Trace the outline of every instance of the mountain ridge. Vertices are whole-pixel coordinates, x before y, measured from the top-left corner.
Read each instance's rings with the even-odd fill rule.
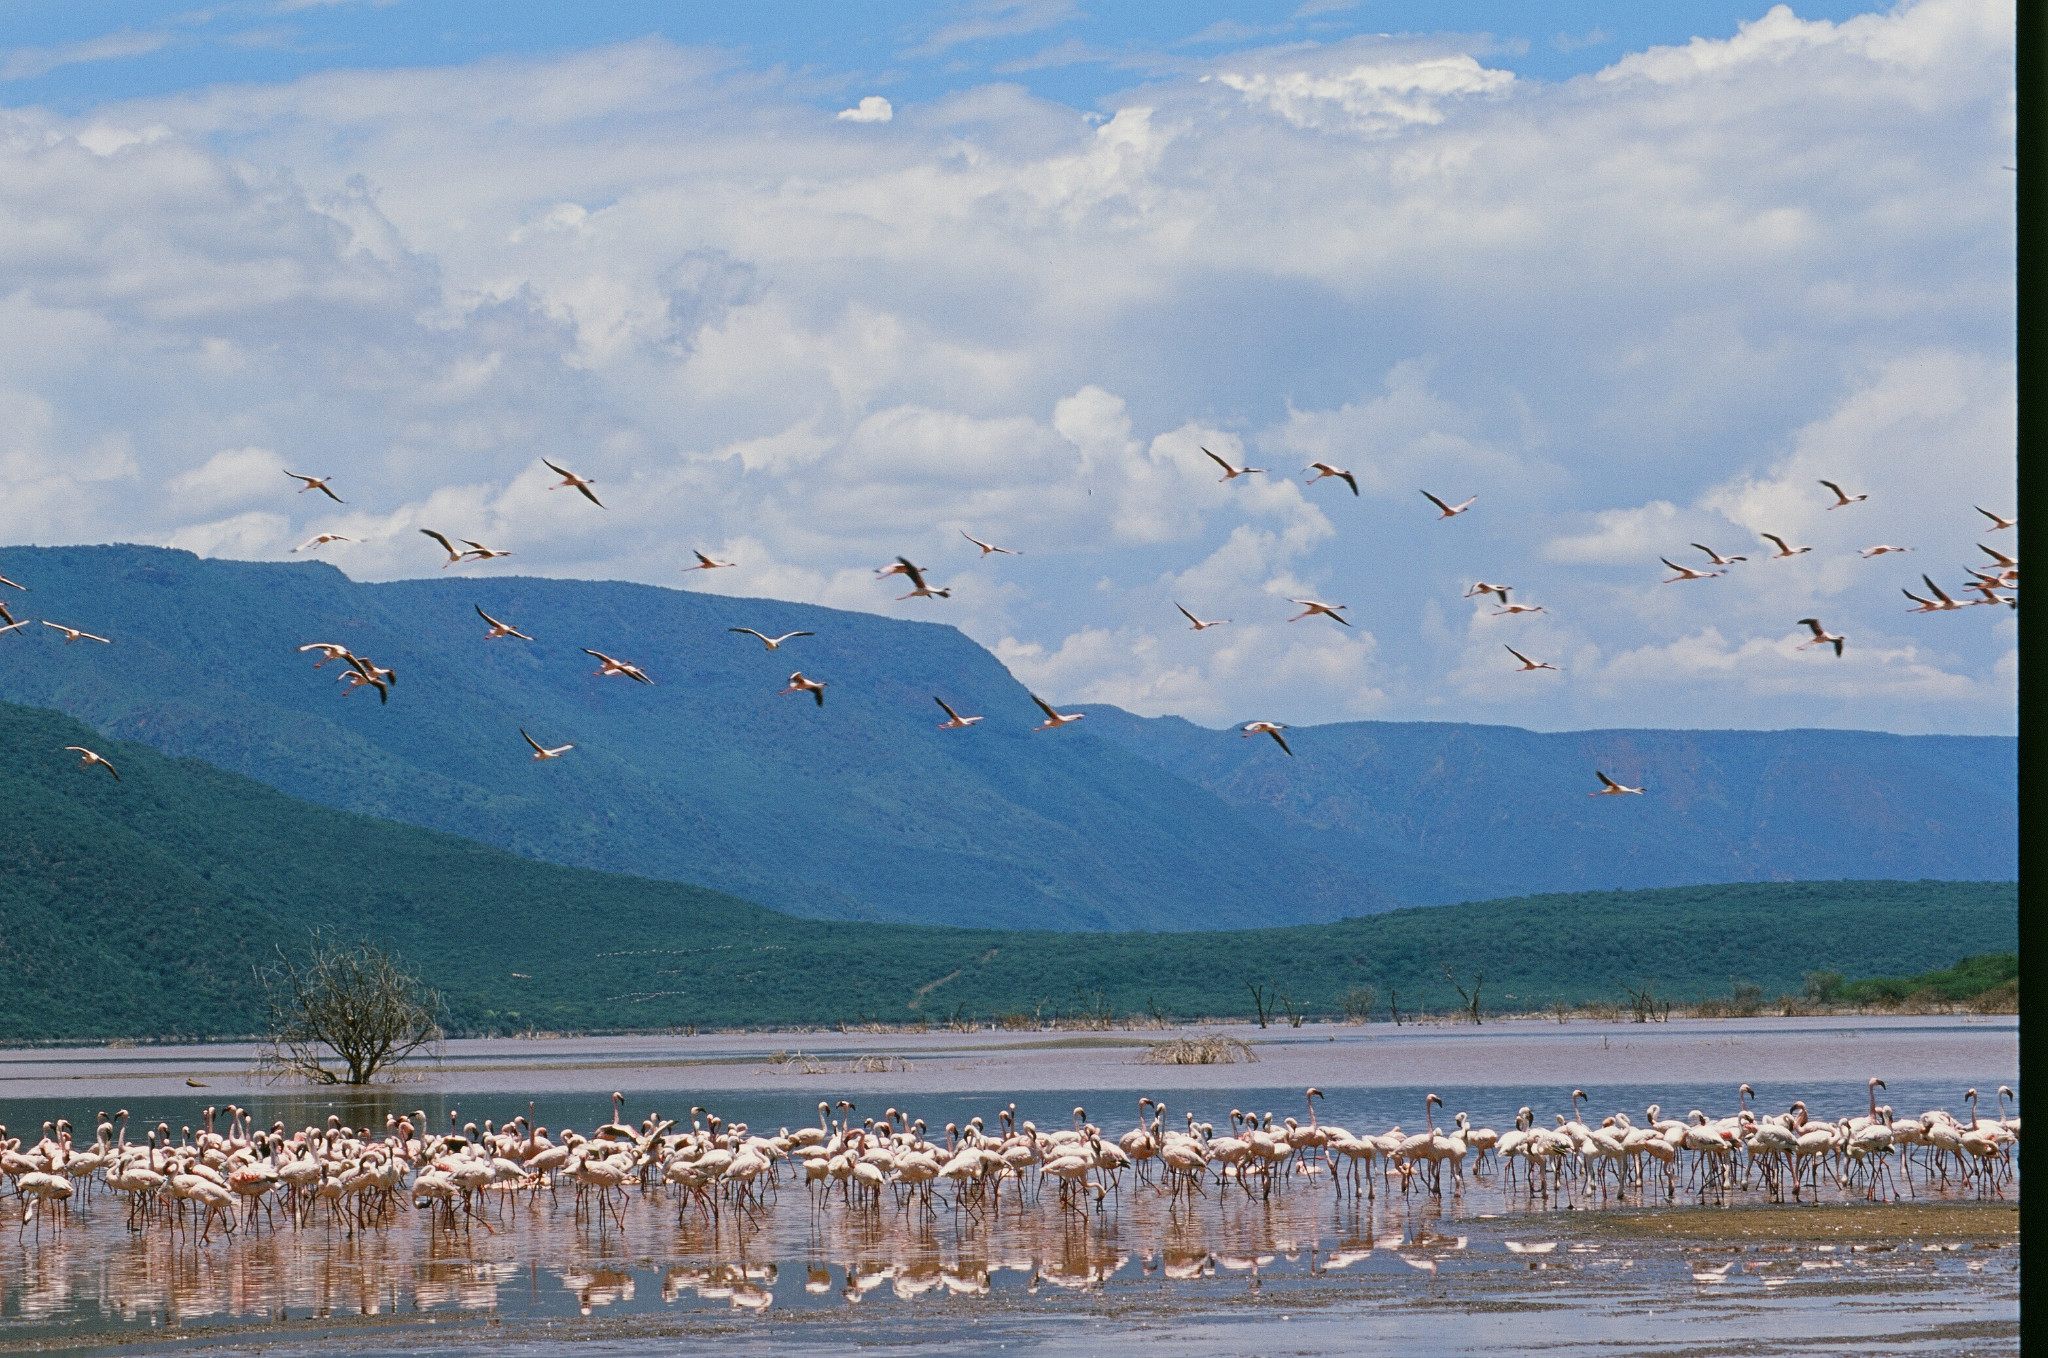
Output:
[[[1794,761],[1816,741],[1858,747],[1855,777],[1801,785],[1822,829],[1853,823],[1879,791],[1895,843],[1838,855],[1840,876],[2005,878],[2014,875],[2016,742],[2004,737],[1897,737],[1876,733],[1610,733],[1599,750],[1548,756],[1586,737],[1454,724],[1350,724],[1290,731],[1299,759],[1259,741],[1094,706],[1084,725],[1041,733],[1026,691],[993,656],[947,624],[634,584],[482,575],[358,584],[326,562],[256,563],[210,560],[172,549],[117,547],[0,548],[0,568],[34,590],[17,601],[116,638],[114,646],[0,637],[0,699],[60,709],[106,732],[212,762],[313,802],[447,831],[549,862],[695,883],[806,917],[1073,929],[1238,927],[1335,920],[1405,905],[1563,889],[1712,881],[1835,875],[1812,866],[1824,836],[1765,822],[1729,789],[1759,766],[1736,761],[1704,792],[1587,803],[1593,755],[1625,775],[1631,750],[1778,740]],[[337,641],[399,671],[389,705],[339,691],[295,646]],[[1992,790],[1970,787],[1963,817],[1956,778],[1906,753],[1923,739],[1985,742]],[[592,677],[585,645],[645,665],[655,685]],[[831,682],[824,707],[777,692],[797,666]],[[1534,812],[1482,813],[1519,777],[1541,786]],[[727,626],[819,632],[772,654]],[[485,641],[476,605],[534,634],[537,642]],[[938,731],[934,694],[988,720],[969,731]],[[518,728],[547,744],[576,743],[567,759],[533,765]]]

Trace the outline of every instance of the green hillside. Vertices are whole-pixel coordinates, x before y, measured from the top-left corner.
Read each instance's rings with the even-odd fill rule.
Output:
[[[447,995],[451,1028],[465,1032],[891,1021],[1042,1011],[1048,1017],[1102,1004],[1119,1016],[1154,1009],[1180,1018],[1249,1012],[1247,981],[1283,984],[1307,1010],[1332,1013],[1353,985],[1400,991],[1403,1010],[1448,1008],[1455,1000],[1441,969],[1484,974],[1488,1008],[1533,1009],[1553,1000],[1611,999],[1645,981],[1668,997],[1726,993],[1736,980],[1797,992],[1804,971],[1827,969],[1851,978],[1922,973],[1962,956],[2016,947],[2017,886],[2010,883],[1888,882],[1778,883],[1547,896],[1399,911],[1330,924],[1222,933],[1068,934],[809,921],[691,886],[549,865],[445,834],[300,802],[238,775],[97,735],[58,713],[0,704],[0,809],[10,830],[0,850],[0,1040],[250,1033],[260,1009],[251,971],[278,945],[297,946],[311,927],[379,938],[411,959]],[[78,766],[63,745],[88,744],[114,760],[123,781]]]

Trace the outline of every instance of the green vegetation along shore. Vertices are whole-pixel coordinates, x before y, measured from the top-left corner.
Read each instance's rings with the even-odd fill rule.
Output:
[[[996,1018],[1002,1015],[1194,1018],[1252,1013],[1251,984],[1309,1014],[1332,1015],[1370,986],[1380,1016],[1458,1008],[1457,985],[1478,987],[1484,1013],[1622,999],[1626,987],[1678,1002],[1755,985],[1763,994],[1800,993],[1809,972],[1832,971],[1850,979],[1920,975],[1963,956],[2011,951],[2017,944],[2016,883],[1855,881],[1751,884],[1544,896],[1394,911],[1329,924],[1231,932],[1085,934],[827,922],[794,918],[730,896],[679,884],[552,866],[461,838],[304,803],[208,764],[101,737],[59,713],[0,704],[0,806],[10,830],[0,854],[0,1041],[235,1036],[260,1027],[258,967],[314,930],[375,938],[409,958],[445,996],[451,1032],[582,1031]],[[98,748],[119,767],[122,781],[77,766],[67,744]]]

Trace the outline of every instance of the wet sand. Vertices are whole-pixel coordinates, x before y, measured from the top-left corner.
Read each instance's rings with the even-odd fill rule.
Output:
[[[1956,1078],[2015,1083],[2018,1075],[2018,1020],[2013,1016],[1938,1016],[1674,1021],[1648,1024],[1514,1019],[1473,1025],[1309,1024],[1299,1029],[1214,1026],[1174,1032],[1219,1032],[1252,1044],[1256,1065],[1152,1067],[1139,1064],[1149,1045],[1175,1034],[1155,1031],[850,1033],[832,1031],[542,1039],[470,1039],[445,1043],[439,1061],[409,1070],[401,1084],[445,1094],[587,1092],[618,1086],[647,1090],[766,1092],[817,1082],[900,1092],[1018,1093],[1051,1089],[1138,1091],[1164,1078],[1186,1090],[1319,1084],[1368,1089],[1430,1084],[1464,1087],[1496,1085],[1791,1084],[1882,1075],[1887,1081]],[[277,1092],[254,1073],[256,1049],[248,1044],[0,1049],[0,1099],[182,1097],[199,1079],[217,1100]],[[798,1051],[828,1065],[828,1076],[807,1076],[768,1057]],[[847,1071],[863,1056],[888,1060],[887,1071]]]

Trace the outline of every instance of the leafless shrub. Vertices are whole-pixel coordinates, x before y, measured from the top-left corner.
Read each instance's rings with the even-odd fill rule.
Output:
[[[777,1050],[768,1057],[769,1064],[781,1072],[808,1075],[823,1075],[829,1073],[828,1067],[821,1061],[800,1051],[790,1052]]]
[[[270,1079],[296,1078],[323,1085],[363,1085],[441,1040],[441,998],[395,956],[367,941],[346,945],[327,942],[315,931],[304,959],[296,962],[278,949],[276,962],[257,974],[266,998],[266,1041],[258,1059],[259,1070]]]
[[[843,1072],[853,1074],[872,1073],[892,1073],[908,1071],[912,1068],[909,1062],[900,1058],[887,1056],[869,1056],[856,1058],[848,1063]]]
[[[1340,1006],[1348,1023],[1361,1024],[1370,1022],[1370,1015],[1379,1000],[1376,988],[1370,985],[1360,985],[1348,989],[1340,998]]]
[[[1146,1053],[1139,1058],[1140,1063],[1151,1065],[1206,1065],[1256,1062],[1257,1058],[1248,1043],[1219,1034],[1210,1034],[1201,1036],[1180,1037],[1148,1045]]]

